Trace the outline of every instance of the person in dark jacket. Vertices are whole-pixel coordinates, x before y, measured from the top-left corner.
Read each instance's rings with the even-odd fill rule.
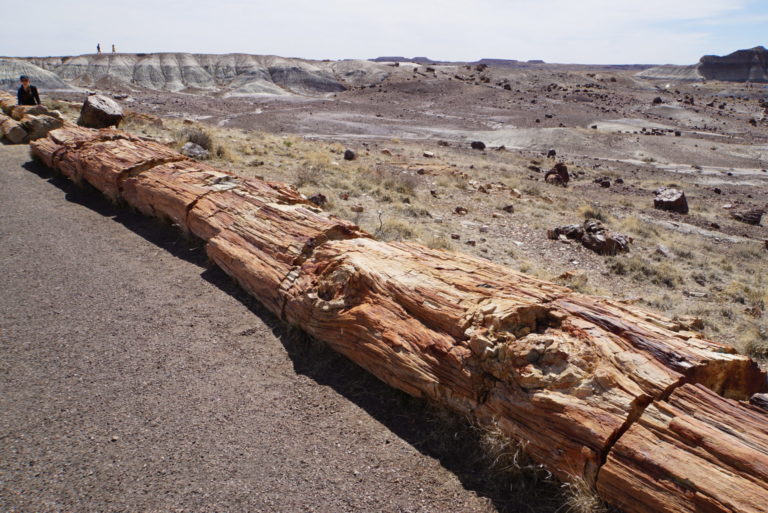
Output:
[[[18,90],[17,95],[18,105],[40,105],[41,103],[39,95],[36,86],[30,85],[29,76],[23,75],[20,78],[21,85]]]

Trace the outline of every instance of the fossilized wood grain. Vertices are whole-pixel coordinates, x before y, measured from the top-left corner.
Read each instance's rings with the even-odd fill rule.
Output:
[[[529,454],[564,479],[579,477],[597,483],[604,497],[630,511],[731,511],[711,504],[729,504],[728,494],[743,486],[758,499],[757,485],[767,486],[765,473],[738,471],[764,455],[766,418],[758,409],[718,395],[741,400],[766,388],[766,378],[753,361],[728,347],[704,339],[674,322],[636,307],[586,295],[518,273],[479,258],[426,248],[416,244],[379,242],[353,224],[321,212],[288,186],[239,177],[179,156],[166,148],[113,130],[96,131],[65,127],[32,144],[34,154],[74,179],[87,181],[109,196],[121,200],[147,214],[168,219],[207,242],[208,256],[276,315],[324,341],[389,384],[415,396],[427,397],[479,420],[497,422],[507,434],[525,441]],[[685,509],[692,498],[690,487],[645,482],[664,478],[663,464],[691,479],[703,497],[696,509]],[[738,426],[750,430],[749,443],[736,447],[732,432]],[[730,448],[719,452],[702,442],[704,434]],[[643,500],[633,501],[626,496],[644,486]],[[722,472],[728,472],[727,489],[715,484]],[[706,404],[707,421],[693,408],[696,403]],[[700,431],[674,431],[681,422]],[[765,501],[753,511],[767,511]]]
[[[754,513],[765,512],[768,506],[768,415],[765,411],[719,396],[703,386],[684,385],[674,391],[668,401],[655,401],[615,445],[599,474],[598,490],[605,499],[630,511],[649,513],[661,511],[690,512]]]

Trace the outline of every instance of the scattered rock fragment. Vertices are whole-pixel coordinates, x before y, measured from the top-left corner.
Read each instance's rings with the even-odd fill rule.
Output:
[[[321,193],[318,193],[308,198],[309,201],[314,204],[320,207],[324,206],[327,202],[327,197]]]
[[[505,206],[500,209],[508,213],[514,213],[514,205],[512,204],[510,204]]]
[[[700,317],[694,316],[680,316],[675,319],[676,323],[673,327],[673,331],[689,331],[700,330],[704,329],[704,321]]]
[[[557,277],[557,280],[573,288],[577,288],[584,287],[588,282],[588,276],[585,270],[581,269],[577,269],[573,270],[569,270],[563,273]]]
[[[455,234],[451,234],[451,239],[455,240],[459,240],[461,235],[453,233]]]
[[[350,209],[351,211],[357,213],[361,213],[364,211],[364,207],[360,205],[354,205],[350,207]]]
[[[193,158],[198,159],[208,159],[210,156],[210,152],[201,146],[193,142],[189,141],[183,145],[180,151],[183,155]]]
[[[594,219],[590,219],[585,221],[582,225],[577,224],[558,227],[552,230],[548,230],[547,235],[549,239],[556,240],[562,235],[578,241],[587,248],[601,255],[615,255],[621,253],[629,252],[629,245],[632,241],[632,238],[625,235],[613,232],[604,227],[600,221]]]
[[[481,150],[485,150],[486,146],[484,142],[480,141],[472,141],[471,143],[471,147],[472,149]]]
[[[689,209],[684,192],[678,189],[661,187],[655,191],[654,208],[684,214],[688,213]]]
[[[388,156],[392,156],[392,151],[386,148],[381,150],[381,154]]]
[[[674,255],[672,251],[666,246],[662,244],[660,244],[656,246],[655,253],[666,258],[674,258]]]
[[[752,395],[749,401],[751,405],[755,406],[764,410],[768,413],[768,393],[759,393]]]
[[[660,97],[655,97],[652,102],[655,105],[661,104],[663,103],[663,99]]]
[[[758,207],[744,212],[736,212],[732,214],[733,218],[744,223],[757,226],[760,225],[762,217],[766,211]]]
[[[562,163],[556,163],[554,167],[545,174],[545,180],[547,183],[564,186],[567,186],[569,179],[568,169],[566,165]]]
[[[357,156],[356,152],[350,149],[346,149],[343,156],[345,161],[351,161],[355,160]]]
[[[119,104],[110,98],[102,95],[91,95],[86,98],[81,109],[77,124],[89,128],[106,128],[112,126],[118,127],[123,118],[123,111]]]
[[[605,176],[597,178],[593,180],[593,182],[599,184],[602,188],[607,188],[611,186],[611,181],[609,177]]]
[[[435,154],[433,152],[429,151],[424,151],[423,154],[424,157],[427,158],[434,158],[435,156]]]
[[[466,208],[459,206],[455,208],[454,212],[459,215],[465,215],[469,212],[468,211]]]
[[[555,158],[557,154],[556,150],[554,149],[550,149],[547,154],[547,157],[550,158]]]

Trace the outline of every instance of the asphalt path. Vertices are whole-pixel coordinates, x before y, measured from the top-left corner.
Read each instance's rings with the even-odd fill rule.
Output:
[[[325,347],[289,330],[246,295],[219,270],[208,265],[202,247],[168,227],[110,203],[94,191],[80,188],[31,161],[26,146],[0,146],[0,512],[94,511],[343,511],[468,512],[508,509],[484,463],[472,459],[479,445],[474,432],[454,427],[454,420],[384,385]],[[510,509],[527,510],[521,502]]]

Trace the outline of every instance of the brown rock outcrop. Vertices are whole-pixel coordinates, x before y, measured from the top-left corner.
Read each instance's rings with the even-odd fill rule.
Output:
[[[580,294],[474,257],[427,248],[418,244],[378,242],[353,224],[321,212],[288,186],[235,176],[172,153],[167,148],[112,130],[94,131],[65,127],[32,144],[33,153],[73,178],[88,181],[98,189],[149,214],[169,218],[205,241],[209,257],[280,318],[305,330],[393,386],[415,396],[426,397],[484,422],[495,421],[506,434],[525,441],[528,453],[562,479],[583,478],[630,513],[689,511],[693,491],[705,498],[695,504],[741,507],[749,499],[753,511],[768,511],[768,477],[757,467],[768,450],[768,417],[740,401],[766,389],[766,377],[753,361],[729,348],[682,329],[679,324],[632,306]],[[734,436],[740,426],[749,433]],[[629,494],[643,490],[637,501]],[[679,474],[692,481],[674,481]],[[745,489],[745,498],[731,496]]]

